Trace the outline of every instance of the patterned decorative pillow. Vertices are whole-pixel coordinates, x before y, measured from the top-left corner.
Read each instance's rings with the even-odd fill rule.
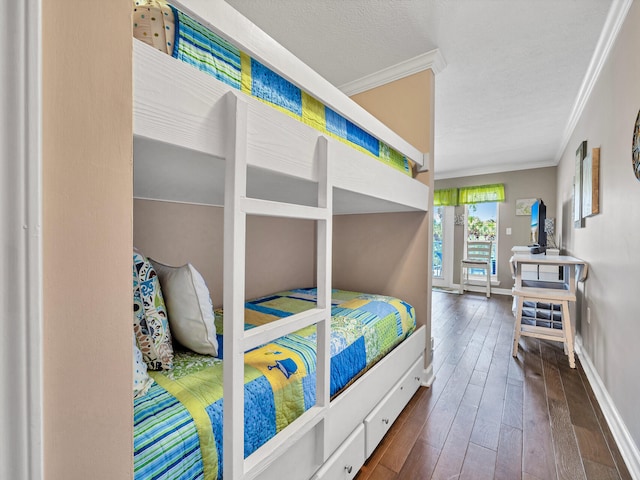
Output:
[[[174,338],[185,347],[197,353],[216,356],[218,352],[218,343],[216,335],[215,320],[212,303],[209,290],[202,275],[190,264],[177,267],[165,265],[150,258],[149,259],[156,271],[160,281],[168,312],[170,329]]]
[[[133,255],[133,279],[134,311],[136,307],[136,295],[139,295],[143,308],[144,315],[134,315],[134,332],[144,360],[151,370],[167,370],[172,369],[173,351],[165,304],[159,282],[156,273],[148,259],[138,251],[134,250]]]
[[[143,360],[142,355],[136,343],[136,336],[134,332],[132,336],[133,342],[133,389],[134,399],[138,398],[146,394],[153,383],[153,379],[148,376],[147,367]]]

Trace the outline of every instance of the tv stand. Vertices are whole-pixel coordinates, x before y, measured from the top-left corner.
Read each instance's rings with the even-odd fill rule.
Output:
[[[569,302],[576,302],[576,283],[586,280],[588,265],[583,260],[569,256],[551,256],[516,253],[510,260],[510,265],[515,281],[512,291],[516,305],[513,345],[513,357],[517,356],[519,337],[526,336],[557,341],[564,343],[565,352],[568,356],[570,368],[575,368],[574,347],[575,326],[570,317]],[[527,280],[523,274],[527,266],[549,266],[563,270],[563,282],[556,282],[536,280]]]

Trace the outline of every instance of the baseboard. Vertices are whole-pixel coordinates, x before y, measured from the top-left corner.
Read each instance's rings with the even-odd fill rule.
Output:
[[[486,293],[486,286],[480,286],[465,284],[465,291],[470,291],[480,293]],[[491,294],[512,295],[511,289],[500,288],[492,286],[491,290]],[[452,284],[451,288],[459,290],[459,284]]]
[[[421,386],[430,387],[435,379],[434,371],[433,368],[433,364],[431,363],[428,367],[423,370]]]
[[[491,291],[492,295],[494,293],[502,295],[506,295],[510,296],[512,295],[512,291],[511,289],[499,288],[492,288]]]
[[[575,350],[579,358],[588,380],[597,399],[606,420],[632,478],[636,479],[640,479],[640,450],[633,440],[602,380],[594,366],[589,356],[582,347],[582,337],[578,334],[576,337]]]
[[[459,294],[459,290],[457,288],[451,287],[443,287],[435,285],[433,285],[431,290],[435,291],[452,294]]]

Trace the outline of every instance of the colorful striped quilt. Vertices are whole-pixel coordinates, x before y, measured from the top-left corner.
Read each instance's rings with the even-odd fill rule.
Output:
[[[221,479],[223,471],[222,458],[222,359],[184,351],[175,353],[173,370],[166,372],[151,372],[155,382],[147,394],[134,402],[134,456],[135,478],[139,480],[160,479]],[[245,458],[315,404],[316,340],[316,326],[311,326],[252,350],[245,355]],[[331,373],[331,395],[335,394],[391,350],[415,330],[415,313],[412,306],[396,298],[335,290],[332,294]],[[297,289],[246,302],[245,309],[245,330],[315,307],[316,289]],[[223,335],[221,310],[216,310],[216,323],[219,336]]]
[[[174,13],[175,31],[172,56],[197,68],[227,84],[340,141],[406,174],[411,176],[411,167],[405,156],[400,153],[317,100],[312,96],[237,48],[186,14],[170,6]]]

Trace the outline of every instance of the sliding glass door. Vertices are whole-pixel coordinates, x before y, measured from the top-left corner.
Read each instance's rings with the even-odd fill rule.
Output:
[[[454,207],[450,206],[438,206],[433,209],[434,214],[433,229],[433,266],[432,270],[433,278],[433,286],[448,287],[452,286],[453,272],[453,237]]]

